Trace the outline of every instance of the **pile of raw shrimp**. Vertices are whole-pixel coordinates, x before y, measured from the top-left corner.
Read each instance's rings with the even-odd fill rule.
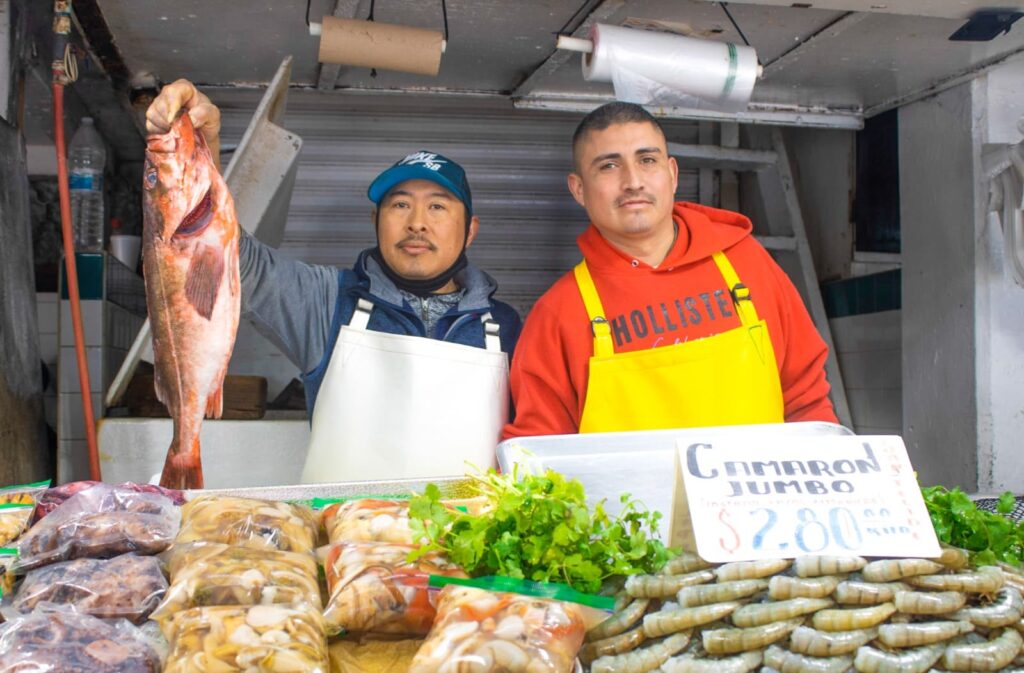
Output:
[[[1023,576],[994,567],[968,568],[968,554],[947,546],[939,559],[886,559],[870,561],[859,557],[811,556],[794,559],[749,561],[714,566],[689,553],[672,559],[660,575],[631,575],[620,588],[615,614],[589,631],[579,657],[592,673],[742,673],[758,670],[762,673],[924,673],[928,671],[998,671],[1024,665]]]

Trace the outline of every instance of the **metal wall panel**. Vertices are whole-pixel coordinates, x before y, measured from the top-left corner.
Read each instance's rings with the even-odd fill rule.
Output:
[[[513,109],[507,101],[494,98],[343,95],[293,89],[290,93],[284,126],[304,139],[282,251],[304,261],[342,266],[351,265],[359,251],[375,243],[366,188],[379,172],[408,153],[423,149],[439,152],[459,162],[467,171],[473,195],[475,213],[480,217],[481,231],[468,256],[498,280],[500,297],[524,313],[547,287],[579,260],[574,238],[586,227],[585,212],[572,200],[565,183],[571,160],[570,139],[580,115]],[[214,89],[206,91],[222,110],[222,138],[226,147],[238,142],[260,95],[259,90]],[[668,122],[665,128],[671,141],[696,144],[698,131],[696,122]],[[678,198],[697,201],[698,171],[682,170]]]

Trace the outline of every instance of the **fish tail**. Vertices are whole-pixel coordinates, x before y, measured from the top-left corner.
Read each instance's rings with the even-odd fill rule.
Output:
[[[168,451],[160,481],[162,487],[174,489],[203,489],[203,477],[200,454],[199,435],[195,434],[190,443],[190,450],[183,452],[181,439],[176,434]]]

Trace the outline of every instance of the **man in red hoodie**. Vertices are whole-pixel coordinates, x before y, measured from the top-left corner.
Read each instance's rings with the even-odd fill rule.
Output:
[[[515,421],[505,427],[504,437],[797,421],[836,421],[824,371],[827,349],[790,280],[752,235],[752,223],[744,215],[685,202],[672,203],[679,173],[675,159],[668,155],[665,134],[656,120],[640,106],[612,102],[586,115],[573,137],[574,172],[568,176],[569,189],[592,223],[577,240],[585,261],[556,282],[536,303],[525,322],[511,370],[511,388],[516,410]]]

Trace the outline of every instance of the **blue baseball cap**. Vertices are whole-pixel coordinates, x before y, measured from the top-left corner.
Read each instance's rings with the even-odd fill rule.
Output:
[[[396,186],[406,181],[418,179],[432,181],[454,194],[465,206],[467,219],[472,216],[471,191],[463,168],[457,163],[439,154],[426,151],[419,151],[403,158],[377,176],[368,188],[367,195],[372,202],[379,206],[384,197]]]

